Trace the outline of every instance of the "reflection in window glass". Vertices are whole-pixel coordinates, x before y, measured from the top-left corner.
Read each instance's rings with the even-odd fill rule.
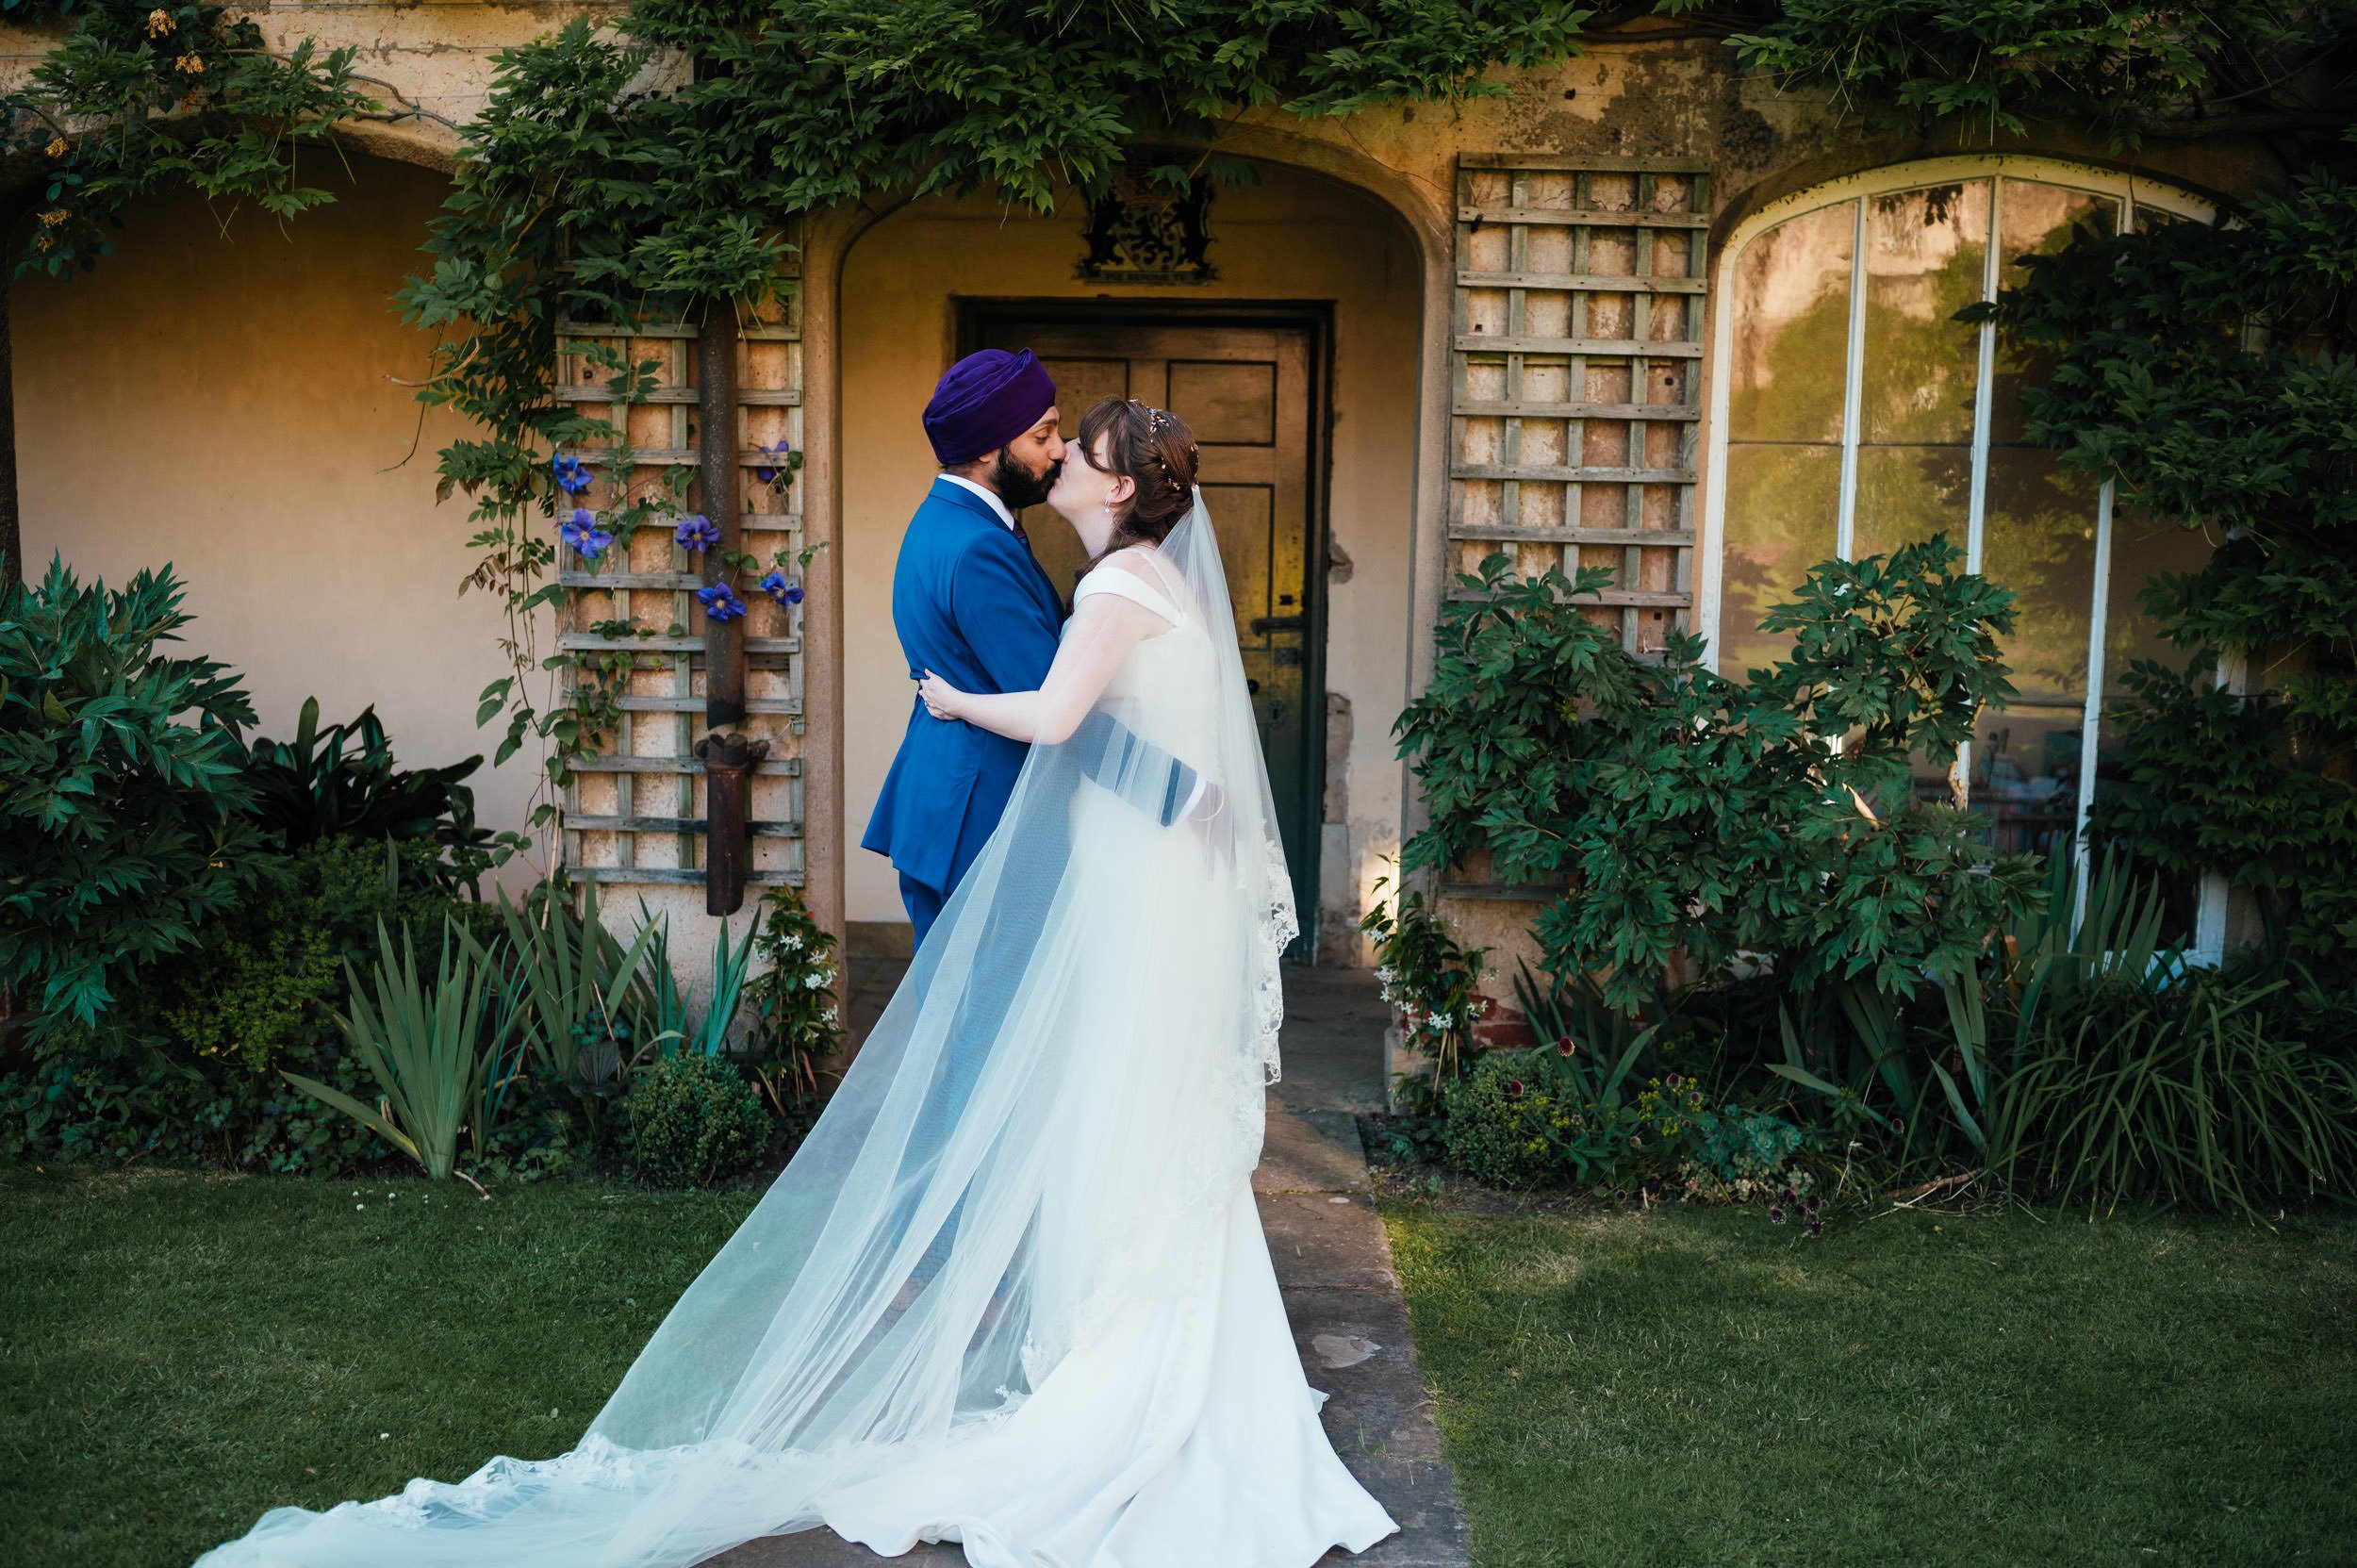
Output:
[[[2121,507],[2113,517],[2113,568],[2108,584],[2105,647],[2105,701],[2117,701],[2126,695],[2124,678],[2134,661],[2146,658],[2183,670],[2192,655],[2165,639],[2159,622],[2145,611],[2139,596],[2151,579],[2163,573],[2189,574],[2205,567],[2214,549],[2211,539],[2200,531],[2154,521],[2147,513]]]
[[[1786,650],[1756,631],[1759,614],[1788,596],[1809,569],[1838,550],[1838,521],[1846,502],[1853,559],[1885,553],[1944,530],[1960,548],[1977,544],[1983,572],[2016,594],[2017,626],[2004,650],[2018,695],[2006,709],[1982,715],[1965,771],[1970,804],[1990,817],[2000,849],[2052,849],[2067,843],[2078,820],[2093,635],[2099,489],[2092,477],[2028,443],[2019,404],[2023,385],[2042,380],[2051,371],[1994,330],[1957,323],[1955,312],[1985,296],[1995,245],[1999,287],[2019,282],[2024,254],[2052,254],[2069,245],[2077,228],[2111,233],[2121,221],[2119,197],[2049,182],[1991,175],[1870,194],[1798,215],[1753,238],[1734,260],[1718,668],[1733,675],[1769,663]],[[2130,658],[2156,656],[2183,664],[2136,607],[2136,592],[2156,569],[2195,569],[2209,551],[2200,536],[2117,518],[2106,602],[2106,694],[2117,693]],[[1918,758],[1919,798],[1950,799],[1952,781]],[[1864,289],[1853,299],[1851,267],[1862,230]],[[1986,330],[1995,376],[1985,390],[1978,382]],[[1845,445],[1854,450],[1853,490],[1843,495]],[[1844,404],[1854,389],[1856,425],[1845,430]],[[1974,430],[1981,398],[1988,398],[1986,430]]]
[[[1970,523],[1971,449],[1967,445],[1943,446],[1888,446],[1863,448],[1858,454],[1856,509],[1851,555],[1855,558],[1883,554],[1942,531],[1958,549],[1966,547]]]
[[[1972,433],[1971,398],[1978,373],[1977,329],[1953,320],[1957,311],[1984,297],[1991,183],[1980,180],[1879,195],[1869,199],[1867,216],[1867,284],[1861,368],[1861,443],[1970,444]]]
[[[2020,703],[2083,702],[2085,697],[2099,487],[2086,472],[2062,468],[2055,454],[2038,448],[2012,447],[1992,450],[1989,458],[1982,569],[1993,581],[2016,593],[2017,628],[2003,647]]]
[[[2117,226],[2118,204],[2113,198],[2042,183],[2011,179],[2003,182],[2001,200],[2001,256],[2004,265],[2000,287],[2018,287],[2026,275],[2019,258],[2028,254],[2055,254],[2069,244],[2075,225],[2084,224],[2106,235]],[[2051,355],[2031,353],[2006,335],[1998,336],[1992,407],[1992,440],[2001,445],[2025,440],[2019,400],[2022,385],[2042,382],[2052,370]]]
[[[1991,817],[1994,847],[2002,850],[2051,852],[2068,848],[2076,827],[2084,716],[2081,707],[2018,702],[2003,710],[1984,710],[1977,722],[1970,762],[1970,797],[1972,808]]]
[[[1734,441],[1839,442],[1841,435],[1855,205],[1846,203],[1781,223],[1747,245],[1736,267],[1728,432]]]
[[[1771,664],[1790,649],[1789,635],[1770,636],[1759,630],[1759,619],[1772,606],[1789,600],[1813,565],[1834,556],[1840,476],[1840,449],[1830,445],[1742,443],[1728,448],[1726,481],[1729,487],[1722,570],[1719,668],[1731,675]]]

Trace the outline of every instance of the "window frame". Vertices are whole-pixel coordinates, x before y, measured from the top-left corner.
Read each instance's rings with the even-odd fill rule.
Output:
[[[2073,190],[2116,200],[2121,233],[2131,230],[2142,207],[2208,223],[2217,217],[2216,205],[2179,187],[2130,173],[2068,159],[2022,155],[1954,155],[1883,166],[1790,192],[1746,216],[1717,245],[1710,271],[1709,350],[1705,370],[1701,520],[1696,542],[1695,626],[1707,644],[1707,667],[1719,669],[1737,269],[1749,244],[1787,222],[1848,203],[1854,214],[1836,534],[1836,553],[1847,560],[1854,544],[1869,256],[1867,228],[1871,199],[1880,195],[1983,179],[1990,181],[1989,237],[1984,259],[1982,299],[1993,298],[2009,258],[2003,254],[2003,184],[2009,179]],[[2081,908],[2089,873],[2084,834],[2094,794],[2105,668],[2104,653],[2113,548],[2114,482],[2106,478],[2097,489],[2086,686],[2072,849]],[[1966,521],[1967,569],[1980,571],[1986,533],[1987,490],[1996,355],[1996,326],[1984,322],[1978,329],[1970,494]],[[2223,954],[2228,890],[2222,876],[2201,875],[2190,960],[2215,964]],[[1968,741],[1951,767],[1969,788],[1971,743]]]

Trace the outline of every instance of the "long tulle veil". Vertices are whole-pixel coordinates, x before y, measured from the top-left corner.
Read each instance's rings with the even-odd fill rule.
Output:
[[[315,1511],[280,1507],[199,1565],[669,1568],[697,1562],[741,1541],[832,1522],[834,1509],[1002,1423],[1124,1303],[1184,1289],[1261,1148],[1263,1087],[1277,1075],[1278,958],[1296,923],[1213,525],[1200,494],[1150,564],[1182,617],[1177,628],[1144,643],[1072,740],[1033,748],[999,827],[948,904],[809,1137],[760,1203],[674,1306],[575,1449],[545,1461],[496,1458],[461,1482],[413,1481],[397,1495]],[[1195,815],[1167,824],[1176,757],[1206,784]]]

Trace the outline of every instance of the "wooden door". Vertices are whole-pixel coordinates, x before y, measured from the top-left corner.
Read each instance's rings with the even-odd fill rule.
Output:
[[[1321,573],[1311,571],[1318,531],[1317,384],[1322,334],[1315,319],[1253,321],[1219,316],[1080,313],[1049,306],[969,308],[965,349],[1031,347],[1056,382],[1065,436],[1074,437],[1086,407],[1104,397],[1133,397],[1172,410],[1187,422],[1201,447],[1198,480],[1214,524],[1234,605],[1238,642],[1252,696],[1303,932],[1292,956],[1310,958],[1316,925],[1323,718]],[[1070,526],[1042,505],[1023,517],[1035,553],[1067,600],[1085,557]]]

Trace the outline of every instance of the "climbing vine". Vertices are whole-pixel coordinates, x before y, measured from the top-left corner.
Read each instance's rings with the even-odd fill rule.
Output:
[[[1151,171],[1167,187],[1251,176],[1223,151],[1223,131],[1246,108],[1319,116],[1502,91],[1490,68],[1540,66],[1576,52],[1584,30],[1663,14],[1728,43],[1743,66],[1899,124],[1956,127],[1999,143],[2052,120],[2098,128],[2123,153],[2160,139],[2256,133],[2282,152],[2293,193],[2250,204],[2241,226],[2085,238],[2000,306],[2008,328],[2060,354],[2061,371],[2031,400],[2035,437],[2120,485],[2122,499],[2211,534],[2225,547],[2206,572],[2155,586],[2153,602],[2195,661],[2189,672],[2139,673],[2141,778],[2202,777],[2173,740],[2250,763],[2200,801],[2148,788],[2149,814],[2114,818],[2151,852],[2233,863],[2247,884],[2273,889],[2286,929],[2352,935],[2357,905],[2316,887],[2293,839],[2266,836],[2277,774],[2305,779],[2307,823],[2337,844],[2351,768],[2349,525],[2331,497],[2349,494],[2350,365],[2347,157],[2332,142],[2349,122],[2357,0],[2252,0],[2130,6],[2099,0],[1671,0],[1606,8],[1536,0],[639,0],[496,55],[489,100],[465,130],[452,191],[423,245],[431,262],[399,292],[402,314],[438,340],[421,401],[463,414],[476,429],[440,453],[440,495],[470,498],[475,587],[501,597],[510,673],[484,692],[478,721],[504,723],[501,757],[541,741],[551,785],[611,726],[630,652],[542,654],[534,628],[570,602],[555,572],[565,548],[591,566],[645,526],[667,526],[707,568],[701,613],[732,617],[754,590],[791,602],[809,559],[719,558],[686,508],[687,469],[582,504],[596,472],[635,472],[616,437],[655,371],[595,343],[558,343],[558,322],[686,321],[712,307],[750,315],[779,296],[798,215],[871,195],[993,190],[1008,205],[1047,212],[1066,193],[1097,196],[1141,145],[1187,148]],[[269,55],[255,25],[216,4],[149,8],[118,0],[0,0],[8,18],[61,32],[22,90],[0,97],[8,150],[44,159],[40,213],[14,265],[70,276],[108,253],[123,204],[175,181],[202,191],[226,218],[249,202],[283,221],[330,198],[299,179],[301,157],[377,107],[354,84],[349,49]],[[616,380],[615,421],[574,414],[550,383],[560,349],[585,355]],[[2205,671],[2250,657],[2278,681],[2262,701],[2224,694]],[[782,451],[768,482],[790,486],[800,454]],[[2186,826],[2200,812],[2242,836]]]
[[[256,24],[216,4],[149,5],[106,0],[9,0],[2,13],[11,22],[63,29],[19,90],[0,95],[0,151],[39,161],[34,220],[12,269],[63,274],[89,270],[112,251],[125,204],[169,186],[186,186],[203,194],[224,227],[249,203],[282,222],[333,200],[330,190],[301,182],[301,153],[332,151],[335,128],[381,106],[354,84],[350,46],[322,53],[306,38],[284,58],[271,53]]]
[[[562,785],[569,759],[610,730],[627,652],[537,657],[532,622],[569,604],[548,525],[603,551],[658,517],[684,520],[685,469],[594,511],[574,503],[588,462],[614,475],[631,471],[628,453],[608,449],[560,461],[613,439],[627,404],[616,402],[614,427],[560,404],[550,381],[562,320],[624,323],[691,319],[709,307],[750,315],[780,295],[796,216],[882,190],[919,194],[993,187],[1006,203],[1047,212],[1063,193],[1101,194],[1141,137],[1205,149],[1153,172],[1162,183],[1249,178],[1249,169],[1219,155],[1219,132],[1244,107],[1280,104],[1302,115],[1342,114],[1393,99],[1449,100],[1502,90],[1481,76],[1492,64],[1532,65],[1571,52],[1589,8],[1482,0],[1383,0],[1357,10],[1283,0],[1129,0],[1093,6],[931,0],[816,0],[716,8],[684,0],[645,0],[600,25],[579,18],[551,35],[497,55],[489,102],[466,130],[453,190],[424,245],[434,263],[398,294],[406,321],[442,335],[423,401],[466,414],[482,431],[443,450],[440,490],[472,498],[477,586],[503,598],[511,671],[485,691],[478,717],[505,719],[503,757],[536,737],[548,742],[547,783]],[[701,614],[740,616],[748,588],[799,601],[808,551],[790,560],[708,556]],[[585,675],[567,701],[533,681],[577,659]],[[801,454],[783,451],[769,482],[788,486]],[[553,786],[534,819],[552,820]],[[651,374],[607,359],[609,373]]]
[[[2250,892],[2278,949],[2315,954],[2357,947],[2357,186],[2345,171],[2319,163],[2283,194],[2250,201],[2233,227],[2175,223],[2118,237],[2086,234],[2057,256],[2030,258],[2028,281],[2002,296],[1993,313],[2008,329],[2057,356],[2052,376],[2023,396],[2029,434],[2069,464],[2116,482],[2122,504],[2204,533],[2215,548],[2201,570],[2157,576],[2141,596],[2185,662],[2137,661],[2125,675],[2129,697],[2109,721],[2125,751],[2124,788],[2098,800],[2097,830],[2123,836],[2146,861],[2182,871],[2215,870]]]
[[[2033,122],[2055,122],[2102,129],[2116,152],[2138,149],[2148,141],[2242,132],[2288,137],[2335,134],[2346,119],[2336,89],[2345,87],[2357,5],[2342,0],[1793,0],[1769,5],[1710,5],[1707,0],[1662,0],[1658,10],[1718,23],[1743,66],[1787,84],[1829,90],[1838,106],[1902,126],[1955,125],[1990,142],[2030,135]]]

